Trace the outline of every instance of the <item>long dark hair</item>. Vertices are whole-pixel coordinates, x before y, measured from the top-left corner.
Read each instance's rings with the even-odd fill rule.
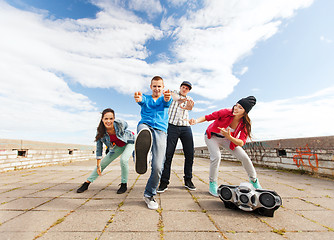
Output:
[[[243,117],[242,118],[245,125],[246,130],[247,132],[247,134],[251,140],[252,137],[251,134],[251,121],[247,113],[245,112]]]
[[[104,135],[106,131],[104,124],[102,120],[105,114],[109,112],[111,112],[113,115],[115,119],[115,114],[113,109],[109,108],[106,109],[104,109],[102,113],[100,122],[97,128],[97,133],[95,138],[95,142],[96,141],[104,136]]]
[[[242,118],[243,122],[245,125],[246,130],[247,134],[250,139],[252,138],[251,135],[251,119],[250,119],[248,114],[245,110],[243,117]],[[236,107],[236,105],[234,105],[232,109],[232,113],[234,111],[234,107]]]

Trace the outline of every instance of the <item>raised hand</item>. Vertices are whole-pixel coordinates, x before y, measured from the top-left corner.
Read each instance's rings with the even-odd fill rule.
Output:
[[[134,93],[134,98],[136,102],[141,102],[142,100],[142,93],[139,91]]]
[[[164,97],[164,101],[167,102],[171,99],[172,95],[171,96],[171,92],[169,89],[165,91],[163,91]]]
[[[186,100],[186,102],[185,106],[180,105],[180,108],[186,110],[192,110],[192,109],[194,105],[194,101],[192,100]]]

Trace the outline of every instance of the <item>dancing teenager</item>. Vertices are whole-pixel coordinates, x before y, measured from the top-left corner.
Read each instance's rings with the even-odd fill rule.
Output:
[[[115,119],[115,115],[114,110],[108,108],[103,110],[100,122],[97,129],[97,134],[95,138],[96,144],[96,151],[97,167],[93,170],[91,174],[87,179],[77,191],[79,194],[87,190],[90,183],[92,183],[97,177],[102,175],[103,170],[113,161],[120,156],[121,176],[121,182],[120,187],[117,191],[117,195],[126,192],[127,188],[128,174],[129,170],[128,161],[132,154],[134,150],[134,146],[135,138],[134,133],[127,129],[128,125],[124,120]],[[102,159],[103,144],[105,144],[108,150],[109,150],[105,157]]]
[[[171,167],[173,156],[174,155],[178,140],[179,138],[181,141],[183,150],[185,158],[184,165],[184,186],[190,190],[197,190],[192,181],[192,171],[194,155],[194,145],[192,131],[189,122],[184,119],[189,119],[189,111],[191,111],[194,105],[194,101],[191,97],[187,95],[192,88],[192,84],[188,81],[183,81],[180,86],[180,91],[173,91],[172,94],[173,101],[169,108],[168,115],[169,113],[169,119],[167,135],[167,143],[166,156],[163,170],[161,178],[159,187],[157,191],[159,193],[165,192],[168,188],[168,184],[170,183]]]
[[[251,121],[248,115],[249,112],[256,103],[256,98],[252,96],[240,99],[232,109],[223,109],[204,116],[197,119],[188,120],[191,125],[207,121],[214,121],[206,130],[205,137],[205,141],[210,154],[209,192],[214,196],[218,196],[217,192],[218,184],[217,186],[218,175],[218,171],[221,159],[220,146],[227,150],[236,158],[241,161],[249,177],[250,183],[257,189],[261,189],[259,181],[257,178],[256,172],[251,160],[242,147],[246,143],[247,138],[251,136]]]
[[[141,92],[135,92],[134,97],[135,101],[141,106],[141,119],[137,127],[138,134],[135,143],[135,163],[136,173],[143,174],[147,171],[148,157],[150,150],[152,154],[151,165],[151,174],[147,182],[144,193],[144,200],[149,209],[158,209],[158,204],[154,198],[157,192],[165,157],[168,121],[168,109],[172,101],[171,98],[171,92],[168,90],[163,92],[164,86],[164,80],[159,76],[154,76],[151,81],[150,87],[152,91],[151,95],[142,94]]]

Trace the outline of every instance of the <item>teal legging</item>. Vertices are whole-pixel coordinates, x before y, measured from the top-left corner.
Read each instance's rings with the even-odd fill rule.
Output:
[[[100,163],[101,167],[101,172],[113,161],[121,155],[120,159],[121,173],[121,183],[127,183],[128,177],[129,168],[128,161],[131,156],[133,151],[134,151],[134,144],[126,144],[125,146],[121,147],[116,146],[113,148],[113,152],[111,151],[102,159]],[[91,174],[87,179],[88,181],[92,182],[97,179],[98,175],[97,171],[97,167],[95,167],[95,168]]]

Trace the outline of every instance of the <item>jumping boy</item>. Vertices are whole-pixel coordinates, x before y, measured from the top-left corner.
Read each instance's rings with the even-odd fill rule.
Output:
[[[150,87],[152,91],[152,95],[147,95],[140,92],[135,92],[134,96],[135,100],[141,107],[141,119],[137,127],[138,133],[135,144],[135,167],[138,174],[143,174],[147,171],[147,167],[149,152],[152,151],[151,168],[151,174],[147,182],[144,193],[144,200],[149,209],[157,210],[159,206],[154,197],[156,194],[160,179],[165,158],[168,122],[168,109],[172,101],[171,98],[171,94],[170,90],[164,91],[164,84],[163,79],[159,76],[154,76],[151,81]]]

